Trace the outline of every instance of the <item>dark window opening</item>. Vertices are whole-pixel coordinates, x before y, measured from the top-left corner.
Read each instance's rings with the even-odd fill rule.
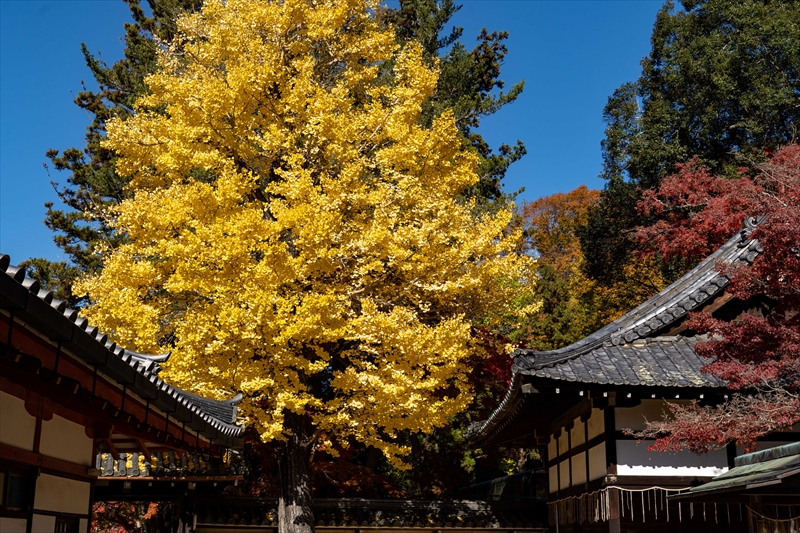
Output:
[[[55,529],[55,533],[78,533],[79,529],[79,518],[61,516],[57,516],[56,519]]]
[[[22,510],[23,508],[25,497],[25,479],[23,475],[12,473],[7,474],[7,485],[4,502],[4,507],[10,510]]]
[[[19,466],[7,463],[0,463],[0,515],[11,517],[24,517],[28,509],[30,503],[32,482],[30,476],[30,470]]]

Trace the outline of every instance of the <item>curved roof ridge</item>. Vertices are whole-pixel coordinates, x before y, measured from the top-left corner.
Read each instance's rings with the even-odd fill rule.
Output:
[[[177,387],[173,387],[189,400],[193,404],[202,409],[207,410],[212,409],[216,411],[227,413],[230,412],[230,419],[225,421],[229,426],[238,428],[242,427],[236,423],[237,412],[236,405],[242,401],[243,396],[240,392],[230,398],[223,400],[218,400],[202,396]]]
[[[160,364],[167,361],[171,353],[152,355],[144,354],[127,349],[123,349],[122,358],[130,358],[130,364],[134,367],[136,362],[145,370],[154,374],[158,374],[161,372],[162,368]]]
[[[134,358],[146,361],[150,361],[158,363],[165,362],[169,359],[171,353],[157,354],[145,354],[134,351],[126,348],[125,352],[129,354]]]
[[[41,288],[37,280],[27,277],[25,269],[11,264],[9,255],[0,254],[0,274],[13,281],[8,287],[20,286],[10,298],[18,297],[23,298],[17,304],[23,310],[29,304],[25,293],[54,309],[69,328],[73,326],[88,334],[90,343],[95,342],[154,385],[157,389],[167,394],[184,407],[198,416],[208,425],[229,438],[235,439],[240,437],[244,427],[236,424],[237,410],[235,406],[243,398],[239,394],[228,400],[218,401],[193,394],[168,384],[156,375],[161,371],[160,363],[167,361],[169,353],[152,355],[140,353],[120,347],[108,340],[108,336],[99,331],[97,327],[90,325],[84,317],[80,317],[77,310],[67,307],[66,302],[54,298],[54,292]]]
[[[487,420],[474,422],[470,426],[466,433],[467,440],[474,440],[478,438],[484,438],[493,430],[516,408],[517,404],[516,400],[521,386],[521,373],[517,371],[516,365],[512,365],[512,378],[505,395],[496,409],[491,414]]]
[[[531,350],[518,349],[514,354],[516,364],[521,370],[536,369],[557,364],[589,352],[608,342],[614,345],[625,344],[644,337],[678,320],[690,311],[695,310],[726,286],[730,278],[717,272],[716,265],[721,262],[731,263],[737,261],[750,264],[763,250],[759,242],[748,238],[765,217],[748,217],[744,222],[743,228],[719,248],[687,273],[660,292],[621,317],[586,337],[568,346],[558,349],[538,352]]]

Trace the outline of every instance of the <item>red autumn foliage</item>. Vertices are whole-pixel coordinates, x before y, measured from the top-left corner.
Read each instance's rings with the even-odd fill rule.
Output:
[[[658,221],[651,226],[637,228],[637,238],[641,244],[645,245],[644,254],[658,252],[667,263],[678,256],[690,263],[699,261],[709,255],[740,229],[744,218],[766,212],[762,187],[750,177],[746,169],[741,169],[737,180],[713,175],[696,157],[687,163],[677,165],[677,173],[665,178],[657,190],[648,190],[643,193],[638,208],[642,214],[659,217]]]
[[[645,431],[635,433],[636,437],[643,439],[656,439],[654,444],[647,449],[660,452],[686,450],[701,454],[723,447],[731,441],[744,446],[746,451],[753,451],[756,437],[770,432],[777,428],[787,427],[797,420],[797,414],[800,409],[800,402],[794,394],[783,390],[768,392],[758,392],[754,394],[734,394],[726,403],[715,406],[701,406],[694,402],[688,405],[670,404],[670,419],[658,421],[649,421]]]
[[[731,322],[719,319],[703,312],[690,315],[688,326],[695,331],[708,333],[712,340],[697,345],[697,352],[710,360],[703,370],[721,377],[734,392],[728,402],[718,406],[672,406],[672,419],[653,423],[639,436],[645,438],[658,437],[654,450],[689,449],[700,453],[733,441],[752,449],[757,437],[779,429],[785,429],[800,421],[800,251],[800,146],[792,145],[778,151],[750,177],[743,172],[738,179],[728,179],[711,175],[695,160],[678,168],[677,174],[665,180],[659,189],[646,194],[640,205],[642,212],[661,215],[661,220],[652,226],[639,229],[638,238],[651,244],[649,252],[661,254],[667,261],[679,256],[690,264],[707,255],[730,237],[748,216],[766,216],[765,220],[757,226],[751,237],[759,241],[765,251],[749,266],[718,265],[732,279],[727,291],[739,300],[761,301],[766,312],[754,315],[744,315]]]
[[[177,525],[175,520],[173,504],[168,502],[97,502],[93,504],[91,529],[91,533],[147,533],[161,531],[171,531]]]
[[[512,359],[504,350],[507,339],[484,327],[473,327],[473,335],[475,339],[485,350],[485,356],[473,356],[465,363],[471,368],[468,379],[475,393],[475,397],[468,411],[471,420],[484,420],[490,415],[504,395],[508,388],[512,376],[511,367]]]

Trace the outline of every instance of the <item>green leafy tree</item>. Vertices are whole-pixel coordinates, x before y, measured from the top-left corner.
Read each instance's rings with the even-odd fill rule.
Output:
[[[175,20],[179,14],[200,9],[201,0],[147,0],[147,11],[139,0],[126,0],[133,20],[125,24],[124,57],[110,66],[91,53],[84,43],[82,50],[88,66],[99,87],[96,91],[85,90],[78,94],[75,103],[90,114],[92,121],[87,130],[84,147],[48,151],[47,155],[54,169],[68,173],[65,186],[54,183],[61,204],[47,203],[45,223],[55,233],[54,240],[67,256],[69,261],[55,262],[36,257],[22,263],[33,277],[72,305],[81,305],[84,301],[72,292],[73,283],[82,273],[98,273],[103,267],[103,251],[119,246],[125,238],[114,232],[103,214],[108,206],[117,204],[127,197],[127,179],[114,171],[115,154],[101,146],[107,122],[115,117],[129,117],[133,112],[132,103],[147,90],[143,78],[156,71],[157,41],[171,41],[175,30]],[[459,42],[463,29],[454,26],[447,33],[446,25],[459,8],[452,0],[401,0],[398,10],[387,9],[382,15],[386,23],[395,25],[400,41],[415,40],[421,44],[428,59],[439,58],[441,72],[438,90],[427,104],[421,120],[428,126],[445,110],[453,110],[466,149],[475,149],[481,157],[478,183],[464,194],[477,198],[480,211],[507,201],[501,189],[501,182],[509,166],[525,154],[524,145],[518,141],[514,146],[502,145],[495,153],[477,132],[481,118],[492,114],[518,97],[523,87],[522,81],[503,93],[504,83],[498,76],[507,50],[504,43],[507,32],[480,32],[476,48],[469,50]]]
[[[598,205],[590,211],[587,225],[580,234],[588,275],[606,285],[625,279],[623,266],[632,261],[634,227],[654,222],[643,218],[635,209],[642,191],[657,187],[663,178],[674,171],[676,163],[686,162],[694,156],[712,171],[733,177],[744,161],[763,161],[766,153],[793,140],[800,115],[800,5],[794,0],[746,0],[735,2],[724,0],[683,0],[679,6],[669,0],[658,13],[653,32],[651,54],[642,61],[642,74],[637,81],[621,85],[609,99],[603,115],[607,128],[602,145],[606,185]],[[683,264],[665,265],[664,274],[672,278],[684,268]]]

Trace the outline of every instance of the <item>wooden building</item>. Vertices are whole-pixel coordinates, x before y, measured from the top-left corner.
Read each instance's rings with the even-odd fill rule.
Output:
[[[705,484],[693,487],[689,491],[669,497],[672,501],[684,506],[693,505],[712,505],[729,513],[731,508],[738,509],[745,507],[750,533],[796,533],[800,528],[800,442],[788,444],[736,457],[734,467]]]
[[[743,230],[691,271],[657,295],[614,322],[570,346],[546,352],[515,351],[511,386],[498,409],[484,422],[474,425],[472,437],[480,446],[540,447],[546,460],[548,484],[548,503],[551,531],[706,531],[712,523],[719,531],[747,531],[746,519],[735,513],[730,518],[669,502],[666,496],[676,494],[725,472],[733,466],[737,451],[733,445],[700,457],[689,452],[670,454],[647,453],[648,442],[639,443],[624,430],[643,430],[645,421],[659,419],[670,403],[694,400],[709,404],[722,401],[727,393],[723,383],[700,370],[706,361],[694,352],[695,344],[705,339],[686,327],[686,313],[703,309],[725,319],[733,319],[740,314],[763,312],[763,301],[738,301],[724,290],[730,279],[716,271],[717,263],[751,263],[763,248],[749,237],[757,221],[750,220]],[[773,436],[776,440],[793,441],[796,434]]]
[[[157,375],[168,355],[147,356],[119,347],[48,291],[40,290],[38,282],[26,277],[24,270],[11,266],[8,256],[0,255],[0,530],[4,533],[86,533],[95,490],[112,479],[135,477],[150,486],[169,475],[169,486],[190,489],[197,485],[231,477],[222,467],[209,476],[208,466],[220,465],[228,449],[241,446],[241,427],[236,424],[236,398],[223,402],[197,396],[169,385]]]

